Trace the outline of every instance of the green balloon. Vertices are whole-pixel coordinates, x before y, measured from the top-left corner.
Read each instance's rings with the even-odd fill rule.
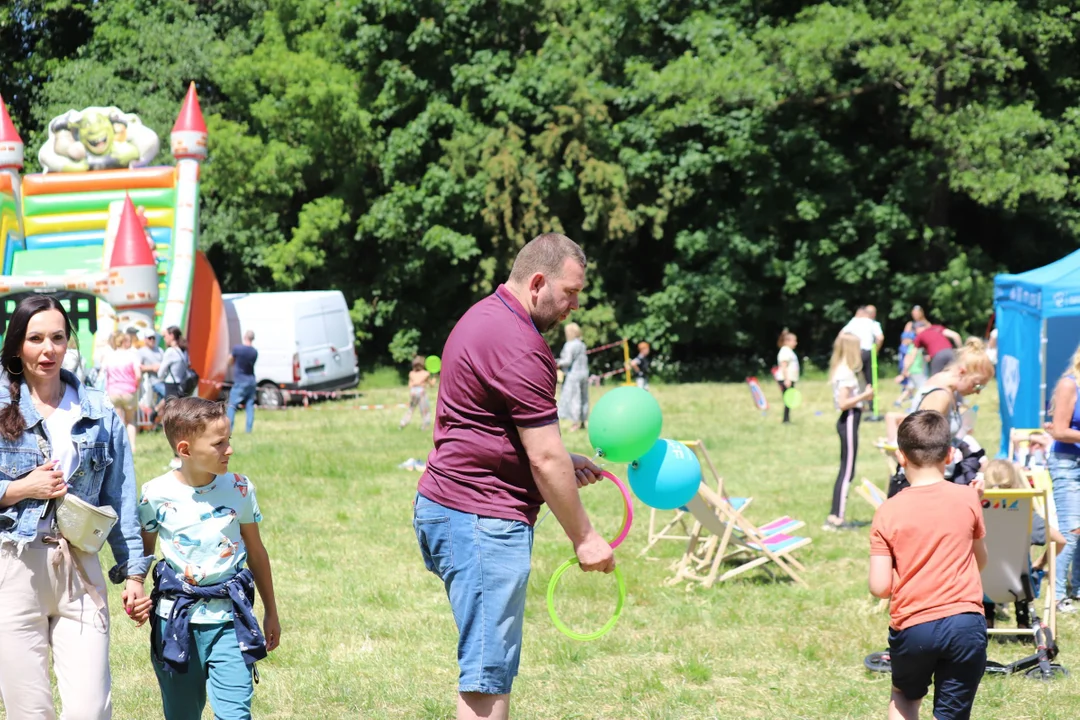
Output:
[[[588,432],[590,442],[606,461],[621,463],[633,462],[648,452],[660,437],[662,425],[662,414],[658,403],[650,393],[638,387],[620,387],[605,394],[590,412],[588,419]]]
[[[795,388],[788,388],[783,394],[783,401],[785,406],[790,409],[795,409],[802,405],[802,398],[801,391]]]
[[[438,374],[441,370],[441,359],[437,356],[432,355],[427,357],[425,361],[425,369],[432,374]]]

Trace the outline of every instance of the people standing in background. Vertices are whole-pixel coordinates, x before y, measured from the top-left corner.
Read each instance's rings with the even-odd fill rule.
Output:
[[[411,421],[412,416],[415,410],[419,410],[421,417],[421,430],[425,431],[431,426],[431,411],[426,389],[429,384],[433,384],[432,374],[425,368],[425,358],[417,354],[412,360],[408,381],[409,385],[409,402],[406,411],[399,424],[399,429],[404,429]]]
[[[137,429],[136,425],[138,384],[141,370],[137,354],[131,346],[131,335],[124,332],[116,332],[110,340],[115,350],[106,358],[102,367],[105,377],[105,390],[117,414],[126,428],[132,453],[134,453]]]
[[[86,375],[84,370],[82,357],[78,348],[77,335],[71,335],[70,344],[63,360],[62,369],[69,371],[82,383],[85,379]]]
[[[800,378],[800,365],[797,355],[794,350],[797,345],[797,336],[785,328],[780,335],[778,341],[777,370],[776,377],[782,396],[786,391],[795,387]],[[790,423],[790,409],[785,402],[784,406],[783,423]]]
[[[905,324],[904,333],[917,333],[921,328],[929,326],[930,324],[923,309],[920,305],[914,305],[911,311],[911,319]]]
[[[258,351],[253,347],[254,335],[253,331],[249,330],[243,334],[242,344],[233,347],[227,362],[233,369],[233,384],[228,398],[227,415],[230,431],[233,427],[236,411],[240,404],[244,404],[246,417],[245,432],[250,434],[253,428],[256,399],[256,380],[254,369],[258,356]]]
[[[588,386],[589,374],[587,348],[581,337],[582,333],[579,325],[572,322],[565,326],[564,331],[566,342],[563,347],[558,362],[558,368],[564,372],[562,391],[558,404],[559,418],[572,421],[569,431],[573,432],[583,428],[587,421],[589,407]]]
[[[941,325],[927,325],[918,330],[913,344],[916,352],[925,352],[929,360],[929,375],[933,376],[946,368],[955,358],[954,349],[959,348],[963,345],[963,341],[959,334]],[[905,365],[902,375],[907,378],[910,374],[910,367],[915,361],[914,354],[910,354],[905,360]]]
[[[145,408],[153,409],[157,402],[154,390],[154,384],[159,381],[157,374],[164,353],[157,344],[156,334],[153,328],[148,328],[142,332],[143,346],[137,350],[142,376],[140,404]]]
[[[650,361],[649,357],[651,349],[649,343],[644,341],[637,344],[638,355],[630,361],[630,365],[637,387],[648,390],[650,386],[648,382]]]
[[[858,338],[861,357],[861,372],[864,382],[863,387],[872,384],[871,372],[872,364],[872,351],[876,348],[879,352],[884,342],[884,337],[881,325],[876,320],[876,308],[872,305],[866,305],[858,308],[853,318],[845,325],[840,334],[852,334]]]
[[[860,339],[853,334],[843,332],[835,341],[830,366],[830,382],[833,388],[834,405],[840,414],[836,427],[840,440],[840,466],[834,487],[831,510],[823,527],[827,530],[834,530],[846,526],[844,521],[848,491],[853,480],[858,447],[858,433],[864,403],[872,399],[874,392],[873,386],[869,384],[860,393],[857,375],[862,368],[861,362]]]
[[[186,342],[179,328],[175,326],[170,326],[165,330],[164,338],[167,348],[163,354],[161,363],[158,369],[159,381],[154,384],[154,391],[160,398],[155,409],[155,417],[160,418],[166,400],[170,397],[182,397],[182,383],[187,374],[188,366],[188,358],[186,350]],[[180,458],[175,455],[169,465],[169,469],[179,469],[181,464]]]
[[[166,329],[165,336],[166,349],[163,354],[161,363],[158,369],[159,382],[155,384],[154,389],[160,399],[155,411],[160,415],[165,398],[182,395],[182,383],[187,374],[188,364],[186,348],[186,343],[179,328],[174,325]]]

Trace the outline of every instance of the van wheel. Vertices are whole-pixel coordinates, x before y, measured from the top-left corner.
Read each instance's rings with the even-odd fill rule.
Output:
[[[257,387],[257,404],[263,407],[272,408],[279,408],[284,407],[284,398],[281,390],[272,384],[267,383]]]

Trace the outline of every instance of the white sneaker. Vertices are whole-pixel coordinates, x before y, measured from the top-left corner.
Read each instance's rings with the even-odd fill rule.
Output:
[[[1057,612],[1066,614],[1075,612],[1080,608],[1072,598],[1066,598],[1061,600],[1057,604]]]

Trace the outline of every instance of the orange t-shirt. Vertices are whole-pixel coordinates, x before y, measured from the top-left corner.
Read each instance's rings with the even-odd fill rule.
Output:
[[[979,496],[974,489],[943,481],[931,485],[908,487],[881,505],[875,513],[870,534],[871,556],[891,556],[895,573],[890,606],[891,626],[895,630],[967,612],[983,613],[983,593],[980,574],[973,550],[973,541],[986,535]]]

